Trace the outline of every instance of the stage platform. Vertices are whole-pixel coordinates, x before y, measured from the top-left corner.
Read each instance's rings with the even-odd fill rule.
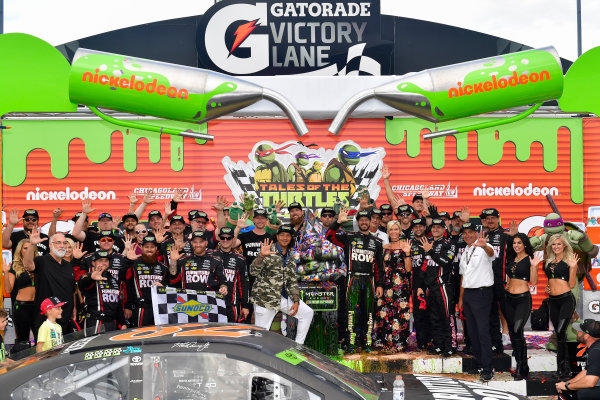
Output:
[[[342,362],[348,366],[360,372],[383,373],[389,372],[396,373],[413,373],[450,374],[455,378],[474,381],[478,380],[480,376],[464,373],[476,368],[476,361],[472,356],[463,355],[460,351],[452,357],[445,358],[431,355],[416,348],[413,335],[409,342],[409,348],[406,352],[394,354],[380,354],[376,351],[369,353],[349,354],[343,356]],[[554,387],[556,380],[554,373],[557,367],[556,360],[556,353],[546,350],[546,344],[551,332],[527,332],[526,337],[528,345],[528,362],[530,369],[530,375],[527,380],[519,381],[514,381],[510,373],[516,368],[515,360],[512,356],[512,348],[507,345],[503,354],[493,356],[493,365],[496,372],[493,380],[487,385],[525,396],[552,396],[556,394]],[[577,343],[572,343],[573,352],[583,353],[577,350]],[[463,348],[462,339],[459,336],[459,349]],[[579,361],[573,360],[576,365]]]

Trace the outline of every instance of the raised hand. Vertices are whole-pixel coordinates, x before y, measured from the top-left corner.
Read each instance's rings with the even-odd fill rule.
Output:
[[[62,215],[63,209],[59,208],[57,208],[53,210],[53,219],[56,220]]]
[[[140,255],[142,254],[138,255],[136,253],[135,246],[128,246],[130,247],[125,249],[125,257],[131,260],[135,260],[142,256]]]
[[[160,243],[164,242],[165,238],[165,231],[164,227],[161,226],[156,229],[153,229],[152,233],[154,234],[156,241],[156,242],[160,244]]]
[[[463,207],[462,207],[460,219],[464,222],[469,222],[470,218],[470,211],[469,207],[465,207],[467,206]]]
[[[533,267],[537,267],[543,260],[543,258],[539,257],[538,257],[535,253],[533,257],[529,257],[530,261],[530,265]]]
[[[95,211],[97,209],[93,208],[92,207],[92,201],[88,199],[82,201],[82,210],[81,208],[82,213],[87,214],[89,214]]]
[[[29,237],[31,245],[36,245],[43,242],[48,240],[48,238],[41,238],[41,229],[39,228],[34,228],[31,233],[30,237]]]
[[[428,208],[427,209],[428,213],[431,218],[437,218],[438,216],[438,211],[437,207],[433,204],[430,204]]]
[[[182,258],[184,254],[182,253],[180,253],[180,247],[176,245],[172,247],[170,253],[169,252],[169,257],[172,262],[176,262]]]
[[[427,238],[423,237],[421,238],[419,238],[419,242],[420,242],[425,252],[427,252],[432,249],[433,245],[433,244],[428,241]]]
[[[19,223],[23,220],[23,218],[19,218],[18,213],[19,215],[19,210],[14,208],[9,211],[9,221],[8,223],[13,226],[17,225]]]
[[[338,218],[337,220],[340,225],[348,221],[348,216],[349,210],[348,208],[344,206],[339,212]]]
[[[153,197],[154,197],[154,193],[152,189],[147,189],[143,197],[142,202],[146,204],[146,205],[150,204],[154,202]]]
[[[382,178],[385,179],[389,179],[389,178],[391,175],[387,166],[385,164],[382,168]]]
[[[431,195],[429,191],[430,190],[426,188],[422,190],[421,193],[424,199],[427,199],[431,197]]]
[[[136,204],[138,200],[137,197],[137,196],[133,190],[128,196],[128,197],[130,204]]]
[[[368,192],[364,192],[360,195],[359,206],[359,210],[366,210],[371,208],[375,205],[374,203],[370,203],[370,198]]]
[[[122,218],[122,217],[117,215],[113,217],[112,222],[112,229],[115,230],[119,230],[119,224]]]
[[[579,256],[575,253],[573,253],[567,261],[568,264],[570,268],[577,268],[578,263],[580,260]]]
[[[3,262],[2,265],[2,270],[5,276],[9,273],[10,269],[10,264],[6,263],[8,262]]]
[[[274,205],[275,211],[276,209],[277,214],[279,214],[281,213],[281,209],[286,206],[286,202],[282,201],[284,200],[278,200]]]
[[[518,231],[518,225],[515,219],[513,219],[509,224],[509,230],[508,234],[511,236],[517,235],[516,234],[520,231]]]
[[[394,194],[394,198],[392,200],[392,205],[395,211],[400,206],[406,204],[406,203],[402,196],[398,195],[399,194]]]
[[[277,254],[273,251],[271,251],[271,247],[272,243],[271,240],[267,239],[266,238],[262,244],[261,242],[261,245],[260,256],[263,257],[263,258],[273,254]]]
[[[72,249],[73,258],[78,259],[80,259],[84,257],[88,252],[86,250],[84,253],[83,248],[83,243],[81,242],[75,242],[75,243]]]
[[[412,246],[413,243],[412,240],[402,240],[404,241],[400,241],[400,248],[406,255],[410,255],[410,253]]]
[[[240,229],[242,229],[246,227],[248,218],[250,213],[244,212],[242,214],[237,220],[236,226]]]
[[[487,246],[487,232],[483,231],[480,235],[478,239],[475,244],[476,246],[484,248]]]
[[[226,199],[225,196],[217,196],[217,200],[215,204],[212,206],[215,210],[219,211],[223,211],[224,209],[229,203]]]
[[[165,211],[165,216],[166,218],[170,216],[174,211],[171,207],[171,203],[172,202],[168,201],[166,202],[165,203],[164,209]]]
[[[181,188],[177,189],[172,199],[175,202],[182,202],[185,194],[185,190],[186,189]]]
[[[102,272],[102,267],[98,266],[94,267],[92,267],[92,271],[91,275],[90,275],[92,279],[98,281],[103,280],[107,280],[107,278],[102,276],[103,270]]]

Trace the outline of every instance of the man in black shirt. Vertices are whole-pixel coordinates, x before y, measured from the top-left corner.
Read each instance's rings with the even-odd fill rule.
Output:
[[[72,234],[78,241],[83,242],[83,250],[91,253],[100,250],[98,233],[89,228],[86,230],[83,229],[88,218],[88,215],[94,211],[91,200],[84,200],[82,203],[82,208],[80,216],[73,229]],[[101,231],[113,230],[113,218],[111,214],[107,213],[101,213],[98,218],[98,230]],[[114,237],[113,249],[117,252],[122,253],[125,247],[122,238]]]
[[[411,237],[414,239],[411,250],[411,257],[413,272],[413,315],[418,349],[423,350],[427,349],[432,338],[429,317],[426,308],[426,303],[424,295],[418,296],[417,289],[423,286],[423,281],[425,277],[426,267],[425,260],[426,252],[423,248],[420,239],[425,238],[426,226],[426,218],[415,218],[412,222],[412,232]]]
[[[21,219],[18,218],[18,210],[12,208],[9,212],[9,216],[8,221],[2,234],[2,244],[3,248],[11,248],[13,255],[14,256],[17,245],[20,241],[29,237],[33,230],[37,229],[39,220],[39,216],[37,211],[33,209],[28,209],[24,211]],[[47,240],[37,244],[38,251],[43,255],[49,252]],[[23,230],[14,232],[14,228],[21,220],[23,223]],[[44,239],[48,239],[47,234],[40,233],[40,237]]]
[[[591,319],[587,319],[582,323],[575,323],[571,326],[577,331],[577,340],[587,346],[587,358],[586,369],[582,371],[573,378],[565,382],[560,382],[556,383],[556,389],[559,394],[559,399],[596,400],[600,398],[600,322]]]
[[[61,325],[64,334],[68,333],[68,321],[76,318],[75,299],[75,281],[72,264],[64,260],[68,243],[63,233],[57,233],[50,238],[50,253],[42,256],[34,257],[34,246],[30,246],[23,259],[23,264],[27,270],[31,270],[35,272],[35,284],[36,288],[35,301],[35,306],[38,310],[43,300],[49,297],[57,297],[62,301],[64,301],[62,317],[56,321]],[[49,240],[40,236],[38,228],[30,234],[30,243],[33,245]],[[34,332],[37,332],[44,320],[43,316],[38,315],[34,327]]]

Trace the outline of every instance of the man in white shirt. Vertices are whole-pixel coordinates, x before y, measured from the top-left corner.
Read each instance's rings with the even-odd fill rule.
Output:
[[[492,348],[489,330],[489,317],[492,304],[494,279],[492,267],[492,262],[495,258],[493,248],[487,242],[487,236],[485,232],[479,235],[474,224],[470,223],[464,223],[461,230],[466,246],[459,265],[459,271],[462,276],[459,301],[458,305],[460,309],[464,306],[464,314],[467,326],[471,339],[473,352],[482,367],[481,381],[489,381],[493,378],[492,361]]]

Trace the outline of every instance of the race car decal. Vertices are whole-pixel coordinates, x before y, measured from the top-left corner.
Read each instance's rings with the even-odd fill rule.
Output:
[[[110,340],[115,341],[122,341],[135,340],[165,336],[183,337],[196,336],[210,336],[235,338],[254,335],[250,330],[263,330],[253,325],[238,325],[233,327],[229,326],[208,327],[206,324],[185,324],[177,326],[155,326],[139,328],[111,337]],[[187,328],[197,328],[195,329],[185,329]]]

